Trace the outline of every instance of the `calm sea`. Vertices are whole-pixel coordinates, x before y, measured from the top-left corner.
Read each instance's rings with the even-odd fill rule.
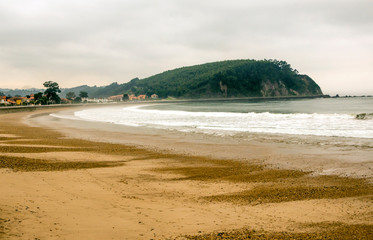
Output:
[[[184,132],[192,132],[217,135],[231,135],[246,133],[259,133],[305,135],[346,137],[361,138],[373,138],[373,119],[357,120],[356,115],[362,113],[373,113],[373,97],[359,98],[329,98],[282,100],[230,101],[208,102],[188,102],[153,104],[137,106],[130,106],[121,108],[113,107],[91,109],[75,112],[76,117],[83,120],[106,122],[131,126],[174,130]]]

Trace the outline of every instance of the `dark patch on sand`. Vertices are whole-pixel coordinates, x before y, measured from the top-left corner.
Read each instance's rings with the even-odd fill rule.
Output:
[[[237,240],[254,239],[262,240],[267,239],[297,239],[301,240],[332,239],[344,239],[348,240],[352,239],[356,240],[357,239],[372,239],[373,233],[373,225],[361,224],[357,224],[349,225],[336,222],[338,223],[319,223],[310,225],[315,231],[295,233],[296,232],[269,232],[257,231],[249,229],[244,229],[229,231],[223,231],[200,235],[193,235],[183,236],[187,239],[200,240],[212,240],[235,239]]]
[[[342,185],[328,186],[292,186],[288,187],[279,185],[271,186],[260,186],[256,187],[251,190],[230,194],[204,197],[204,199],[211,201],[227,201],[242,204],[250,204],[273,203],[314,199],[330,199],[359,196],[373,194],[372,188],[360,184],[349,186]]]
[[[0,152],[5,153],[42,153],[51,152],[76,151],[76,150],[83,151],[87,150],[89,149],[79,148],[67,148],[40,146],[29,144],[31,145],[25,146],[16,146],[18,145],[10,146],[0,146]]]
[[[125,165],[123,162],[72,162],[52,161],[20,157],[16,157],[0,156],[0,168],[7,168],[11,169],[15,171],[60,171],[73,170],[93,168],[113,167]]]
[[[296,178],[301,177],[309,173],[306,172],[299,171],[293,170],[280,170],[266,169],[262,166],[242,163],[234,161],[227,162],[226,160],[220,163],[215,161],[214,160],[214,164],[218,164],[218,166],[214,165],[210,166],[179,167],[166,167],[162,169],[157,169],[157,171],[164,172],[170,172],[183,175],[186,177],[181,177],[176,180],[196,180],[205,181],[210,180],[214,181],[219,180],[223,180],[235,182],[264,182],[275,181],[280,179],[289,178]],[[196,162],[196,166],[197,165],[201,164]]]
[[[223,181],[250,183],[255,183],[255,185],[244,191],[220,195],[208,196],[202,199],[209,201],[225,201],[240,204],[252,204],[275,203],[302,200],[317,199],[331,199],[369,195],[373,195],[373,187],[363,179],[356,179],[333,176],[310,176],[308,172],[293,170],[269,169],[264,166],[250,164],[243,162],[225,160],[221,161],[204,158],[194,159],[189,158],[185,161],[191,164],[194,162],[194,166],[168,166],[154,170],[158,172],[166,172],[179,174],[183,176],[173,180]]]

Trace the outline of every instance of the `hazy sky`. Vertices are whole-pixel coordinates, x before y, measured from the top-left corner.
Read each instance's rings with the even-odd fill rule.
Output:
[[[71,87],[85,84],[102,86],[115,82],[122,83],[136,77],[142,78],[179,67],[230,59],[274,59],[285,60],[301,73],[307,74],[317,82],[326,94],[373,94],[373,0],[223,0],[44,0],[0,0],[0,88],[19,88],[34,87],[41,88],[43,82],[51,80],[59,83],[61,87]]]

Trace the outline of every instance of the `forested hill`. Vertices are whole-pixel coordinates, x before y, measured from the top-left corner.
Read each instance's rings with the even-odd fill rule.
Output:
[[[100,89],[93,95],[107,95],[106,92],[110,95],[127,93],[136,95],[143,94],[151,95],[155,93],[161,98],[171,97],[182,98],[195,98],[240,97],[295,96],[303,96],[322,95],[321,89],[309,76],[300,74],[284,61],[270,60],[231,60],[179,68],[168,71],[143,79],[134,79],[127,83],[119,85],[115,83],[106,87]]]
[[[320,88],[309,76],[300,74],[284,61],[270,60],[231,60],[225,61],[209,63],[170,70],[144,79],[140,79],[136,78],[127,83],[121,84],[115,83],[102,87],[90,87],[86,85],[67,89],[62,89],[61,97],[65,97],[67,92],[74,92],[77,96],[81,90],[88,93],[89,97],[107,97],[126,93],[138,95],[145,94],[149,96],[155,93],[161,98],[173,97],[178,98],[206,98],[239,97],[258,97],[281,96],[306,96],[323,95]]]

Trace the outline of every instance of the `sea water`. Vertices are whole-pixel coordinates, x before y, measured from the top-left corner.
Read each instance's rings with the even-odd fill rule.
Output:
[[[325,98],[307,99],[273,100],[218,101],[198,102],[199,101],[154,104],[120,107],[113,107],[89,109],[75,112],[75,119],[112,123],[136,127],[144,127],[185,132],[229,136],[245,133],[256,133],[301,135],[362,138],[368,139],[373,138],[373,119],[369,118],[362,120],[355,118],[358,113],[373,113],[373,97],[357,97],[355,98]]]

